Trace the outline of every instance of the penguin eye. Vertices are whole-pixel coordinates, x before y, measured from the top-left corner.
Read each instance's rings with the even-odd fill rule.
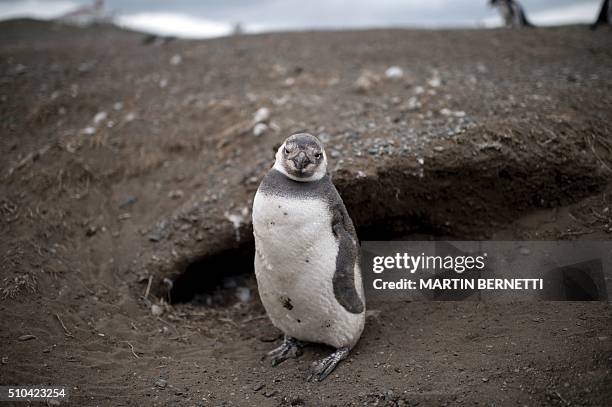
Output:
[[[285,155],[288,155],[290,152],[285,146],[284,151]]]
[[[321,158],[322,154],[320,153],[315,153],[314,155],[315,159],[319,160]]]

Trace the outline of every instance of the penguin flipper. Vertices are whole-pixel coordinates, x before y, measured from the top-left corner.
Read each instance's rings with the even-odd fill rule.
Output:
[[[335,296],[338,302],[350,313],[359,314],[364,311],[364,304],[357,291],[355,277],[355,268],[356,262],[359,256],[359,246],[354,227],[342,202],[332,207],[332,230],[338,242],[338,252],[336,260],[336,267],[333,279],[333,287]]]

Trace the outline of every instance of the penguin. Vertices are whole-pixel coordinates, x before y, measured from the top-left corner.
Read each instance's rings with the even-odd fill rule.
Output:
[[[346,358],[361,336],[365,323],[365,301],[359,255],[359,243],[353,223],[339,194],[327,173],[327,157],[322,144],[317,138],[307,133],[300,133],[289,136],[276,152],[274,165],[264,177],[254,197],[252,215],[255,244],[255,273],[261,301],[273,325],[284,333],[282,345],[263,356],[271,359],[274,366],[290,358],[301,356],[301,348],[307,343],[318,343],[333,347],[336,351],[311,365],[308,380],[322,381]]]
[[[506,27],[534,27],[527,18],[525,13],[521,5],[515,0],[490,0],[489,4],[493,7],[497,7],[502,15]]]
[[[598,26],[601,25],[609,24],[610,22],[611,11],[609,7],[609,0],[604,0],[600,9],[600,11],[596,20],[591,26],[592,31],[593,30],[597,29]]]

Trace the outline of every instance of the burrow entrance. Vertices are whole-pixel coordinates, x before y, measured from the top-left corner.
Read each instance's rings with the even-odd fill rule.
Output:
[[[173,282],[172,287],[168,293],[168,300],[172,303],[183,303],[190,302],[196,305],[215,307],[229,306],[237,302],[248,302],[255,293],[256,285],[254,274],[254,241],[250,239],[245,241],[240,245],[207,257],[197,259],[187,265],[184,270]],[[357,233],[361,241],[372,240],[422,240],[449,239],[458,238],[447,234],[447,229],[437,228],[419,216],[402,219],[389,219],[388,223],[358,227]]]
[[[177,303],[192,302],[197,305],[213,307],[227,306],[237,302],[248,302],[254,293],[255,283],[253,271],[254,267],[254,248],[253,241],[242,245],[205,258],[199,259],[189,264],[174,282],[169,293],[169,299],[171,303]]]
[[[453,172],[445,171],[434,172],[426,179],[408,177],[400,169],[393,169],[378,179],[341,182],[336,184],[357,227],[360,240],[480,240],[505,227],[511,222],[537,209],[552,210],[556,207],[574,202],[596,193],[608,185],[607,179],[595,174],[591,168],[575,168],[561,176],[557,167],[546,171],[541,168],[515,170],[495,168],[493,172],[467,167]],[[174,280],[167,297],[172,304],[189,302],[210,307],[224,307],[240,302],[247,302],[257,295],[254,274],[254,241],[250,239],[213,255],[192,260]],[[587,293],[576,294],[576,278],[565,278],[567,298],[549,298],[560,300],[605,300],[594,289],[586,289]],[[580,280],[583,287],[592,286],[588,276],[581,276]],[[515,174],[511,178],[499,174]]]

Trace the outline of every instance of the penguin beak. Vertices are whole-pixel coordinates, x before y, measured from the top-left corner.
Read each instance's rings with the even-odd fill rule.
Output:
[[[308,157],[306,155],[302,150],[293,160],[297,169],[302,170],[306,167],[309,163]]]

